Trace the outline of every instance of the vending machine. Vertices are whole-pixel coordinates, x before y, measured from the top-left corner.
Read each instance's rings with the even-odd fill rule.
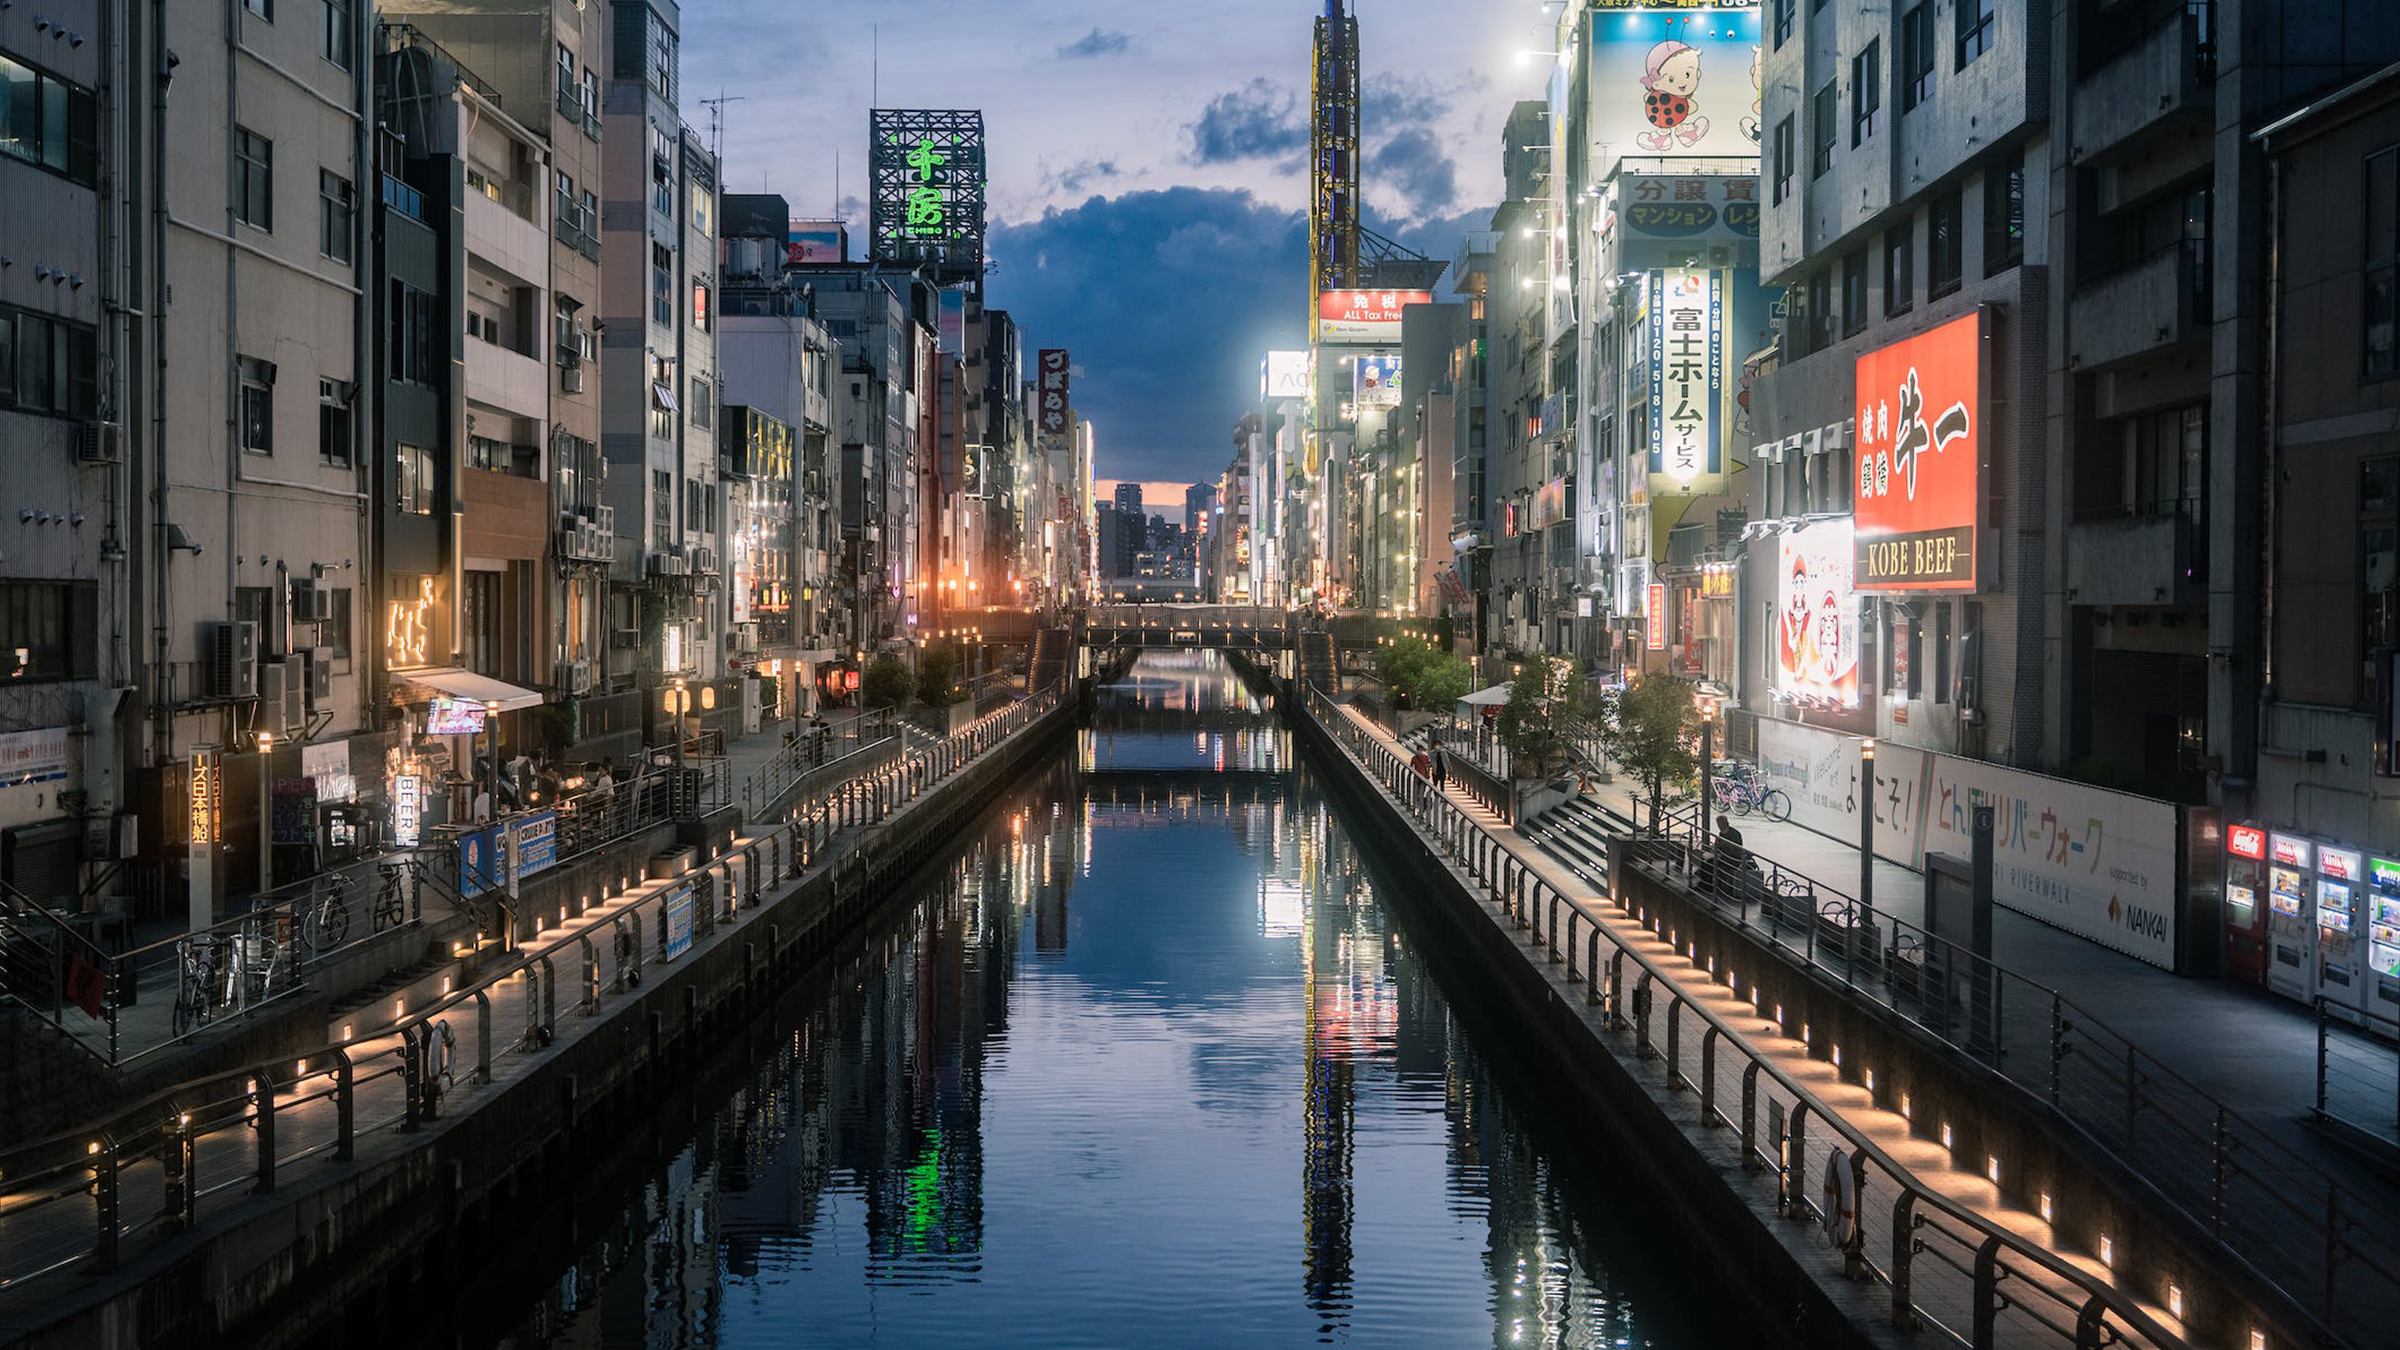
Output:
[[[2318,929],[2315,920],[2315,885],[2314,850],[2310,841],[2279,833],[2269,835],[2268,880],[2268,987],[2275,992],[2308,1004],[2318,993]]]
[[[2363,980],[2373,990],[2366,1006],[2381,1019],[2400,1020],[2400,862],[2379,858],[2369,859],[2369,881],[2363,897],[2363,918],[2366,925],[2366,972]]]
[[[2226,829],[2224,862],[2223,955],[2225,977],[2261,986],[2267,983],[2268,939],[2266,908],[2263,898],[2266,887],[2267,830],[2259,826],[2235,824]]]
[[[2316,885],[2319,968],[2319,994],[2335,1012],[2364,1012],[2368,991],[2361,967],[2360,897],[2364,879],[2364,859],[2359,852],[2319,843],[2317,850],[2319,876]]]

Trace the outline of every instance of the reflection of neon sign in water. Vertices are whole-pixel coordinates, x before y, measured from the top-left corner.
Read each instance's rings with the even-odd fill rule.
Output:
[[[913,1250],[924,1250],[941,1226],[940,1180],[942,1136],[939,1127],[930,1127],[926,1147],[921,1157],[903,1172],[902,1181],[907,1204],[908,1219],[907,1223],[908,1247]]]

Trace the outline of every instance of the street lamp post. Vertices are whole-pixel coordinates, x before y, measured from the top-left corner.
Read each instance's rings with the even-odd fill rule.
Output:
[[[1713,743],[1714,699],[1702,694],[1700,701],[1701,720],[1700,733],[1700,798],[1699,805],[1701,852],[1704,860],[1709,856],[1713,840]]]
[[[1861,851],[1859,899],[1862,918],[1871,918],[1873,906],[1872,890],[1873,876],[1876,774],[1875,762],[1876,742],[1870,737],[1862,740],[1860,750],[1862,783],[1864,788],[1861,819]]]
[[[686,728],[684,720],[688,696],[686,682],[682,676],[674,680],[674,695],[675,715],[674,722],[676,775],[674,793],[670,796],[679,819],[681,815],[680,801],[684,786]]]
[[[497,815],[499,810],[498,789],[500,774],[500,758],[497,720],[501,710],[498,701],[486,701],[486,734],[489,765],[489,789],[493,804],[493,815]]]
[[[259,754],[259,804],[260,878],[258,890],[262,897],[274,888],[274,864],[271,814],[272,810],[272,752],[274,733],[262,729],[256,738]]]

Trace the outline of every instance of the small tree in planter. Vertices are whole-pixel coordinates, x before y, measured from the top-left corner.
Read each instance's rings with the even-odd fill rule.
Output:
[[[870,709],[890,709],[906,704],[914,694],[917,679],[906,663],[893,656],[883,655],[870,664],[861,681],[861,695],[865,706]]]
[[[1691,739],[1697,735],[1701,716],[1692,681],[1662,673],[1644,674],[1615,700],[1610,748],[1618,762],[1635,781],[1642,797],[1648,801],[1653,829],[1663,813],[1670,787],[1679,797],[1698,769],[1698,758]]]
[[[945,707],[959,700],[959,692],[954,681],[957,664],[957,651],[951,643],[943,642],[926,647],[920,655],[916,677],[916,694],[921,701],[932,707]]]
[[[1498,716],[1498,736],[1509,751],[1517,777],[1541,779],[1564,761],[1566,750],[1588,716],[1581,682],[1574,675],[1571,663],[1544,656],[1529,657],[1512,686],[1510,697]]]

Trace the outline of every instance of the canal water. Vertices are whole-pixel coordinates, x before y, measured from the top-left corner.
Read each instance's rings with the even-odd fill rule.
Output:
[[[1577,1130],[1498,1040],[1507,1033],[1451,996],[1474,978],[1422,949],[1408,916],[1316,789],[1270,709],[1213,653],[1151,655],[1100,695],[1091,725],[1057,764],[1009,795],[799,999],[790,1026],[678,1135],[551,1259],[539,1297],[458,1333],[457,1343],[606,1350],[831,1346],[1700,1346],[1732,1343],[1704,1304],[1707,1276],[1654,1265],[1652,1224],[1608,1165],[1606,1141]]]

